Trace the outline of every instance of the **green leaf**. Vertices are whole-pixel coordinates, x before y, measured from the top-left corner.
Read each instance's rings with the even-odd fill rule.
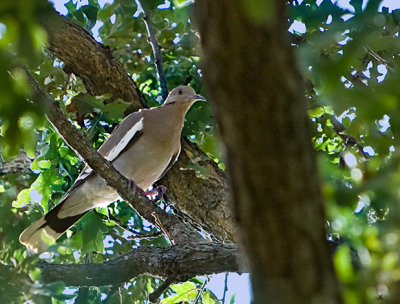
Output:
[[[194,3],[194,0],[174,0],[174,5],[179,8],[180,8],[190,5]]]
[[[353,268],[351,262],[350,250],[348,246],[342,245],[337,251],[334,256],[334,263],[337,274],[341,281],[345,282],[349,282],[353,279],[354,275],[353,272]]]
[[[178,303],[182,301],[189,301],[194,299],[197,295],[197,289],[195,284],[191,282],[187,282],[185,283],[179,284],[175,284],[170,286],[177,294],[178,295],[168,297],[166,298],[161,301],[162,304],[173,304]]]
[[[214,304],[218,302],[214,300],[211,295],[210,291],[207,290],[203,295],[203,302],[201,303],[206,304]]]
[[[49,169],[51,166],[51,161],[49,160],[40,160],[38,163],[38,167],[41,169]]]
[[[76,4],[73,3],[73,0],[69,0],[68,2],[63,5],[67,8],[69,14],[71,14],[75,12],[76,10]]]
[[[93,212],[89,212],[85,217],[83,230],[82,231],[82,253],[85,253],[95,251],[102,253],[104,251],[103,242],[103,232],[106,232],[108,229],[104,224],[100,217]]]
[[[31,193],[31,189],[29,188],[30,189],[25,189],[21,191],[18,195],[17,200],[16,200],[12,202],[12,206],[16,208],[21,208],[25,206],[29,203],[31,199],[30,195]]]
[[[85,27],[87,30],[91,30],[96,23],[97,19],[98,8],[95,6],[91,5],[88,5],[81,7],[81,9],[87,18],[88,19],[86,24]]]

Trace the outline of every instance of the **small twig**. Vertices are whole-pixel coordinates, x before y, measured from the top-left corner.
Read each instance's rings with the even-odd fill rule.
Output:
[[[227,281],[228,283],[228,277],[229,273],[227,271],[225,274],[224,286],[224,290],[222,300],[222,304],[225,304],[226,294],[228,290]]]
[[[121,287],[118,287],[118,292],[120,299],[120,304],[123,304],[123,299],[121,289]]]
[[[154,232],[146,234],[136,234],[132,236],[127,236],[128,241],[129,240],[138,239],[148,239],[157,237],[162,235],[162,232],[160,231],[154,231]]]
[[[335,116],[331,115],[330,120],[336,133],[340,136],[347,147],[349,147],[356,146],[365,159],[371,158],[370,157],[364,150],[363,146],[357,142],[357,140],[352,136],[343,133],[346,129],[343,125],[343,124],[338,121]]]
[[[122,243],[126,243],[127,241],[128,240],[122,237],[116,233],[111,231],[109,231],[108,234],[116,240],[118,240],[122,242]]]
[[[207,283],[207,281],[206,279],[202,287],[198,293],[194,301],[194,304],[198,304],[204,292],[204,289]]]
[[[182,282],[185,282],[191,278],[193,277],[191,276],[182,276],[178,277],[167,277],[165,281],[152,293],[149,296],[149,300],[151,303],[155,303],[165,290],[168,289],[171,284]]]
[[[149,295],[149,300],[151,303],[155,303],[164,291],[169,288],[169,286],[175,282],[176,282],[176,278],[168,277],[154,292]]]
[[[148,40],[152,48],[153,53],[156,67],[161,89],[161,94],[164,101],[168,95],[168,91],[166,79],[163,67],[162,60],[161,48],[157,41],[156,36],[150,16],[145,7],[140,3],[142,1],[136,1],[139,3],[142,9],[143,13],[143,20],[145,24],[149,36]]]
[[[154,212],[153,211],[152,215],[154,218],[154,223],[157,228],[162,231],[171,244],[175,244],[174,240],[173,239],[167,229],[165,228],[157,214]]]
[[[120,221],[109,212],[109,213],[108,217],[103,214],[100,213],[95,210],[93,210],[94,213],[105,221],[109,221],[110,220],[114,221],[116,228],[120,228],[123,231],[127,231],[131,233],[135,233],[137,232],[133,231],[126,225]],[[116,239],[118,239],[122,242],[124,243],[127,242],[128,238],[126,238],[126,239],[110,231],[109,234]]]
[[[379,63],[385,65],[385,67],[389,70],[393,72],[395,72],[395,69],[383,58],[377,53],[368,47],[364,47],[365,50]]]
[[[155,231],[144,234],[139,234],[141,233],[134,230],[133,230],[127,225],[123,223],[117,218],[111,214],[109,212],[109,219],[113,221],[117,227],[123,230],[133,234],[133,235],[125,237],[127,238],[125,239],[119,236],[117,237],[118,239],[126,241],[126,240],[141,239],[153,238],[162,235],[162,231]],[[105,215],[104,218],[106,218]]]
[[[138,233],[137,232],[133,230],[127,225],[124,223],[123,223],[117,218],[109,212],[108,217],[111,220],[116,224],[116,226],[120,227],[122,229],[134,234]]]

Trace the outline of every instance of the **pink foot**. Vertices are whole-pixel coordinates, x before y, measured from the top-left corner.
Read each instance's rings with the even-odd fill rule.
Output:
[[[167,189],[165,186],[161,185],[159,186],[158,186],[152,190],[148,191],[145,191],[145,194],[153,201],[157,201],[161,199],[164,194],[165,194]]]

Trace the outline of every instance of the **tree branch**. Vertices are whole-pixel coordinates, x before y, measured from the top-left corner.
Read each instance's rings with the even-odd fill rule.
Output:
[[[120,98],[127,102],[131,102],[132,106],[128,109],[132,112],[147,105],[146,101],[133,80],[129,76],[120,62],[113,57],[111,48],[99,43],[85,30],[68,19],[55,12],[41,20],[48,34],[48,49],[60,59],[64,62],[64,71],[68,74],[73,73],[81,78],[88,92],[93,95],[102,95],[106,93],[113,93],[112,100]]]
[[[365,152],[363,146],[357,142],[357,141],[353,136],[343,133],[346,129],[343,125],[344,124],[340,123],[334,115],[330,115],[330,122],[332,123],[334,131],[340,136],[347,147],[351,147],[355,145],[364,158],[367,159],[370,157],[368,153]]]
[[[225,304],[226,292],[227,294],[228,288],[228,277],[229,273],[227,272],[225,273],[224,286],[224,290],[222,300],[221,299],[222,304]]]
[[[185,276],[189,277],[224,272],[236,272],[240,270],[237,262],[238,256],[238,252],[236,246],[217,243],[197,243],[193,246],[177,246],[170,248],[141,247],[119,257],[100,264],[88,263],[90,264],[51,264],[44,262],[39,264],[44,282],[48,283],[56,281],[62,281],[68,286],[93,286],[116,285],[126,282],[135,277],[142,274],[149,274],[165,278],[170,277],[178,277]]]
[[[26,154],[26,153],[21,152],[18,156],[8,161],[3,161],[0,156],[0,175],[3,175],[11,173],[31,173],[30,166],[32,162],[32,161]]]
[[[168,289],[170,285],[176,283],[180,282],[184,282],[190,279],[193,276],[184,276],[179,278],[171,277],[167,277],[163,283],[153,292],[149,295],[149,301],[152,303],[156,303],[158,299],[166,289]]]
[[[143,12],[143,20],[145,24],[148,34],[148,39],[153,51],[154,59],[155,63],[160,84],[163,101],[168,97],[168,91],[167,84],[162,62],[162,56],[160,46],[158,43],[151,19],[150,15],[146,9],[141,3],[142,2],[138,0]]]

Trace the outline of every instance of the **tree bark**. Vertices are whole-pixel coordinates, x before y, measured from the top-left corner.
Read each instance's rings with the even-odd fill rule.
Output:
[[[41,271],[43,281],[48,283],[62,280],[68,286],[93,286],[116,285],[126,282],[139,275],[144,274],[149,274],[163,278],[170,277],[193,277],[197,275],[204,275],[223,272],[235,272],[240,271],[237,262],[238,252],[235,246],[231,245],[224,245],[217,243],[198,243],[194,246],[165,248],[145,247],[141,247],[121,256],[100,264],[89,263],[85,264],[51,264],[43,262],[39,264]]]
[[[48,34],[48,49],[60,59],[64,62],[63,68],[65,72],[72,73],[81,78],[88,92],[95,96],[112,93],[112,101],[119,98],[127,102],[132,103],[131,112],[146,106],[146,101],[133,80],[126,72],[122,64],[112,56],[112,49],[99,43],[85,30],[70,20],[55,12],[41,20]]]
[[[30,166],[32,162],[32,161],[24,152],[20,152],[19,155],[11,160],[7,161],[3,161],[0,156],[0,176],[5,175],[11,173],[31,173]]]
[[[268,20],[254,20],[244,10],[245,1],[235,0],[198,0],[195,5],[195,13],[202,39],[204,78],[211,96],[225,151],[234,204],[234,215],[237,220],[240,240],[251,274],[254,303],[341,303],[341,298],[326,240],[323,201],[321,196],[315,156],[308,133],[304,91],[287,33],[285,13],[285,1],[271,1],[270,8],[275,9]]]

